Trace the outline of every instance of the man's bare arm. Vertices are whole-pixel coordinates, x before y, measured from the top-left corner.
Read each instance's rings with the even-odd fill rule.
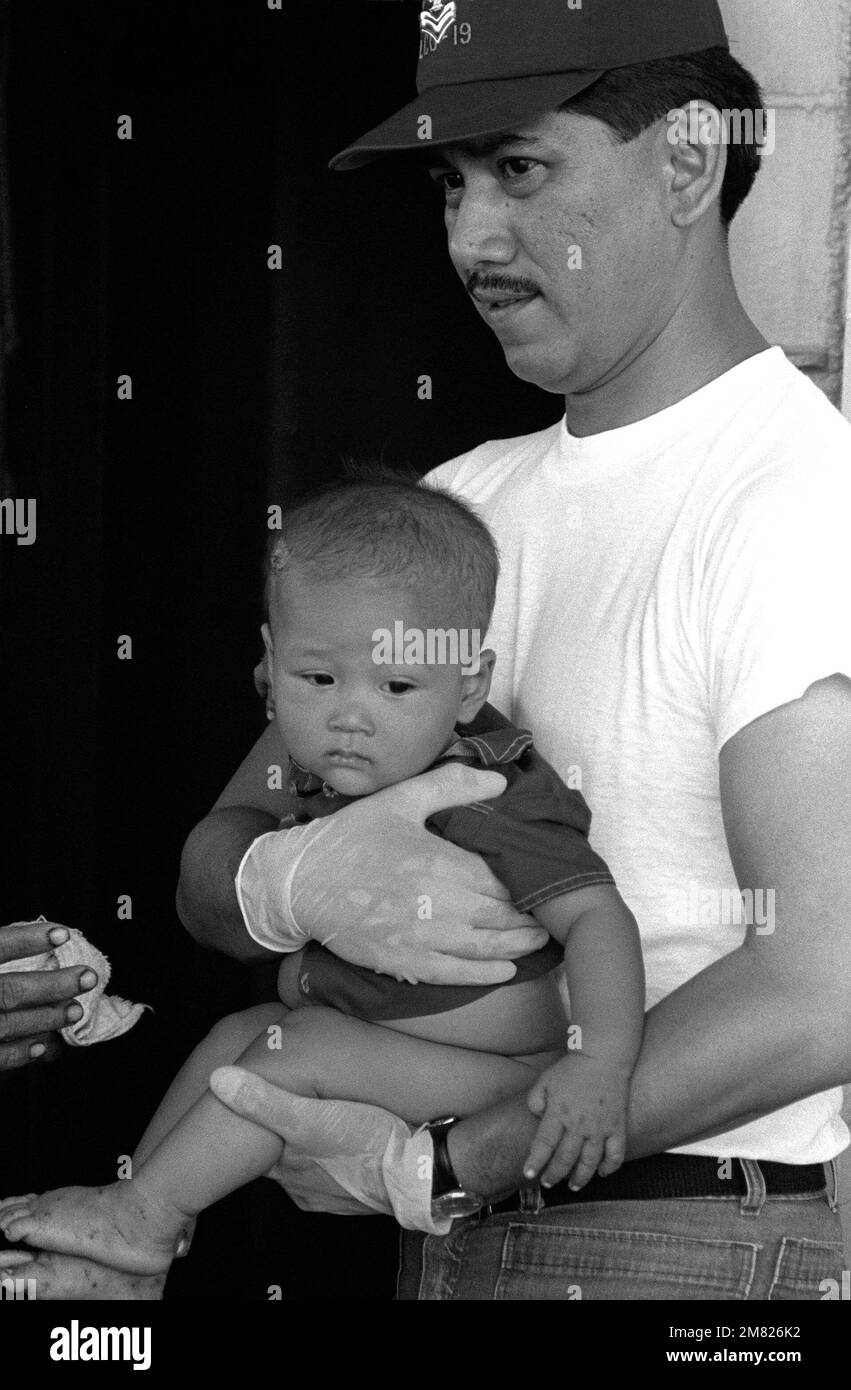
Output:
[[[775,931],[769,934],[750,929],[745,943],[676,990],[648,1013],[643,1047],[633,1079],[627,1158],[635,1158],[711,1137],[851,1078],[851,856],[851,681],[836,677],[811,687],[803,699],[777,709],[742,730],[723,748],[720,760],[721,799],[730,853],[741,888],[775,890]],[[521,1097],[455,1126],[449,1142],[460,1181],[488,1195],[513,1188],[537,1123]]]
[[[210,813],[193,829],[184,846],[176,900],[178,916],[191,936],[201,945],[245,961],[273,958],[272,954],[255,943],[247,933],[235,894],[234,879],[242,857],[257,837],[276,828],[281,818],[295,808],[284,778],[269,778],[269,767],[287,768],[288,758],[276,726],[271,722],[218,798]],[[269,781],[285,783],[281,791],[269,787]]]
[[[234,890],[234,880],[241,858],[257,837],[276,828],[277,822],[265,813],[242,807],[229,807],[213,811],[193,829],[183,849],[180,876],[176,893],[176,907],[178,915],[185,928],[198,944],[245,962],[273,958],[274,954],[257,944],[247,933]]]

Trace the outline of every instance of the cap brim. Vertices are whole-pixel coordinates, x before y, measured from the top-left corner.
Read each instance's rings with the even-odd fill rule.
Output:
[[[549,74],[502,80],[492,80],[432,88],[338,154],[329,162],[329,169],[344,171],[360,167],[384,155],[463,143],[513,129],[520,123],[559,106],[598,80],[604,74],[604,69]],[[425,126],[425,116],[431,124]]]

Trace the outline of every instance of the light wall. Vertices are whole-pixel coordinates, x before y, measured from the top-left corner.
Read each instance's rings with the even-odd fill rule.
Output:
[[[756,189],[734,223],[732,237],[734,267],[745,304],[766,337],[782,345],[839,406],[842,402],[849,253],[849,198],[851,194],[851,0],[721,0],[734,54],[755,73],[764,88],[767,105],[776,112],[776,150],[765,158]],[[851,409],[851,381],[845,379],[845,405]]]
[[[851,418],[851,216],[851,0],[720,0],[734,53],[760,80],[768,107],[776,110],[776,149],[765,160],[756,188],[733,225],[731,242],[736,279],[747,309],[767,338],[780,344]],[[848,1150],[840,1162],[840,1200],[846,1234],[846,1263],[851,1265],[851,1157]],[[851,1125],[851,1087],[846,1093],[846,1118]]]

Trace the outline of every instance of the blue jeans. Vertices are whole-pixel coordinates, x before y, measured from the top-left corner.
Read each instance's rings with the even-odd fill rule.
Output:
[[[841,1280],[844,1265],[842,1231],[837,1209],[835,1164],[828,1165],[831,1181],[827,1192],[767,1197],[758,1163],[742,1159],[748,1189],[745,1196],[595,1202],[547,1208],[537,1215],[520,1211],[472,1217],[457,1221],[444,1239],[404,1232],[398,1290],[399,1300],[517,1301],[622,1300],[652,1301],[731,1300],[816,1301],[823,1298],[822,1280]]]

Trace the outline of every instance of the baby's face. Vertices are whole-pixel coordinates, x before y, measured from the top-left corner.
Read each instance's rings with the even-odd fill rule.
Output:
[[[343,794],[357,796],[371,793],[424,771],[449,743],[456,720],[470,717],[486,698],[489,671],[483,673],[485,692],[470,713],[470,683],[459,666],[376,663],[376,631],[384,629],[393,634],[400,620],[406,629],[446,626],[423,600],[388,580],[306,581],[295,571],[276,577],[270,631],[264,628],[277,721],[286,749],[295,760]]]

